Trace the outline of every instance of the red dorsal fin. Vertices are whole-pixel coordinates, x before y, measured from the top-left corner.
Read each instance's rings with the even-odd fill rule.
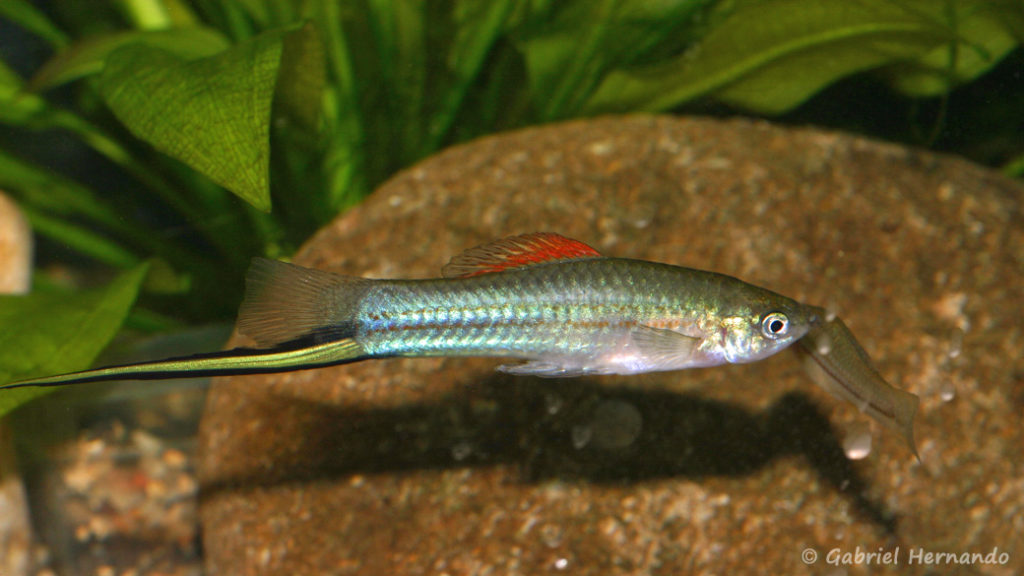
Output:
[[[601,255],[597,250],[581,242],[553,233],[533,233],[509,237],[472,248],[454,257],[442,270],[444,277],[468,277],[529,266],[545,262],[600,257]]]

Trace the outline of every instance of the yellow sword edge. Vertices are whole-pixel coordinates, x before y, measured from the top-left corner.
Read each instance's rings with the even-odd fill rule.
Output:
[[[363,349],[353,338],[344,338],[335,341],[292,349],[257,349],[241,348],[207,354],[106,367],[52,376],[17,381],[0,386],[0,390],[27,387],[61,386],[108,380],[134,380],[174,378],[177,374],[183,377],[222,376],[272,372],[319,367],[356,361],[366,357]]]

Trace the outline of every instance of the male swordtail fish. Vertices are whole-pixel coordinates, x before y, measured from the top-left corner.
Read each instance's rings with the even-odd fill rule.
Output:
[[[552,377],[643,373],[758,361],[801,341],[800,350],[815,381],[834,394],[854,403],[878,422],[901,433],[913,452],[913,419],[919,402],[916,396],[886,384],[840,319],[826,320],[825,311],[723,274],[640,260],[606,257],[587,244],[552,233],[535,233],[506,238],[464,251],[443,268],[443,278],[418,280],[372,279],[352,277],[265,259],[255,258],[246,279],[246,295],[239,312],[238,331],[256,341],[261,348],[238,348],[220,352],[109,367],[9,383],[0,389],[30,386],[56,386],[107,380],[146,379],[281,372],[388,357],[496,357],[524,361],[498,367],[512,374]],[[829,350],[809,341],[827,339]]]

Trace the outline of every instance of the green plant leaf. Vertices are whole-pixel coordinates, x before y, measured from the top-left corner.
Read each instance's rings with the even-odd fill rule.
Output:
[[[979,0],[984,6],[984,8],[997,15],[999,19],[1006,29],[1010,31],[1019,43],[1024,43],[1024,4],[1018,0]]]
[[[1024,4],[1013,6],[987,6],[985,1],[952,1],[936,2],[934,18],[946,24],[956,36],[955,40],[927,53],[915,61],[898,63],[888,67],[883,71],[890,84],[907,96],[916,97],[934,97],[945,93],[956,86],[970,81],[988,71],[1019,44],[1012,28],[1013,17],[1021,15]]]
[[[23,79],[0,59],[0,124],[9,124],[16,125],[29,124],[49,109],[48,104],[39,96],[25,91]]]
[[[61,47],[67,43],[67,37],[60,29],[51,22],[48,17],[26,0],[2,0],[0,4],[0,17],[6,18],[50,43],[53,47]]]
[[[679,49],[693,36],[687,32],[694,25],[696,16],[713,3],[709,0],[671,0],[660,2],[645,0],[577,0],[552,3],[548,11],[538,11],[516,29],[517,45],[525,57],[535,104],[543,119],[552,119],[574,115],[610,70],[644,60],[654,50],[673,52]]]
[[[146,274],[147,265],[143,264],[121,275],[105,288],[74,294],[34,294],[26,296],[0,296],[0,326],[5,327],[0,333],[0,382],[6,382],[52,373],[61,373],[84,369],[91,363],[118,331],[135,300]],[[53,390],[53,388],[24,388],[0,391],[0,416],[29,400]]]
[[[65,219],[51,217],[44,212],[40,212],[26,207],[25,212],[34,232],[54,240],[100,262],[113,266],[124,268],[137,264],[141,260],[128,249],[90,228],[73,223]]]
[[[733,105],[764,113],[781,113],[798,105],[825,86],[845,76],[896,62],[918,59],[953,39],[953,34],[944,23],[933,18],[935,0],[821,0],[814,2],[799,0],[746,0],[708,33],[694,50],[668,61],[646,67],[615,72],[608,76],[585,107],[591,113],[627,110],[665,110],[702,96],[708,96]]]
[[[364,88],[371,90],[371,98],[378,99],[379,104],[364,107],[372,121],[378,122],[377,130],[391,132],[391,138],[374,138],[369,145],[376,144],[376,149],[371,149],[370,159],[385,158],[385,150],[401,165],[415,161],[424,155],[423,142],[429,110],[427,106],[428,93],[429,57],[427,11],[429,4],[418,0],[370,0],[367,4],[367,25],[376,62],[371,64],[372,58],[364,59],[363,78],[369,77],[370,67],[377,66],[376,74],[380,79],[379,87],[371,87],[365,82]]]
[[[324,44],[316,27],[308,22],[300,28],[283,36],[284,43],[276,94],[274,98],[276,107],[281,110],[281,117],[292,120],[306,130],[315,132],[318,128],[323,106],[322,97],[326,82],[325,55]]]
[[[451,9],[451,14],[445,14],[440,17],[452,19],[447,36],[451,41],[443,67],[451,73],[450,85],[436,95],[439,102],[429,126],[428,140],[425,145],[427,151],[436,150],[448,136],[475,82],[479,80],[484,64],[492,49],[502,36],[515,6],[514,0],[496,0],[481,3],[474,0],[455,1]]]
[[[43,210],[51,214],[89,219],[93,225],[117,226],[122,220],[116,211],[92,193],[91,189],[87,188],[52,171],[38,166],[0,150],[0,188],[16,191],[16,196],[20,204],[30,208]]]
[[[259,210],[270,211],[268,172],[269,160],[269,128],[271,105],[282,52],[282,31],[273,31],[256,37],[214,56],[187,62],[164,50],[138,44],[124,47],[109,54],[100,82],[101,93],[110,108],[131,132],[163,152],[178,159],[231,191]]]
[[[34,231],[68,248],[115,266],[126,267],[137,264],[139,260],[135,253],[160,254],[180,262],[195,260],[191,253],[155,235],[144,223],[124,218],[113,205],[91,189],[73,180],[65,178],[51,169],[44,168],[0,150],[0,189],[5,189],[15,197],[32,222]]]
[[[107,56],[119,48],[136,43],[165,50],[178,57],[187,60],[211,56],[229,47],[228,41],[218,32],[209,28],[192,27],[167,30],[123,32],[96,37],[76,42],[44,64],[32,78],[29,86],[34,90],[45,90],[83,77],[101,72]]]

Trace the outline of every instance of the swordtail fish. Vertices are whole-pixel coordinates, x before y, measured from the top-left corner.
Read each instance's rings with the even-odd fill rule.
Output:
[[[443,278],[418,280],[372,279],[347,276],[265,259],[255,258],[246,279],[246,295],[239,313],[238,330],[261,346],[163,360],[93,369],[69,374],[14,382],[0,388],[78,384],[93,381],[280,372],[389,357],[498,357],[521,362],[502,365],[497,369],[514,374],[548,377],[643,373],[758,361],[786,348],[823,323],[824,311],[723,274],[639,260],[605,257],[587,244],[552,233],[535,233],[506,238],[471,249],[453,258],[443,269]],[[906,419],[906,410],[889,406],[868,413],[877,418]],[[894,428],[909,430],[909,422],[900,421]],[[857,388],[861,382],[846,383],[841,389]]]

